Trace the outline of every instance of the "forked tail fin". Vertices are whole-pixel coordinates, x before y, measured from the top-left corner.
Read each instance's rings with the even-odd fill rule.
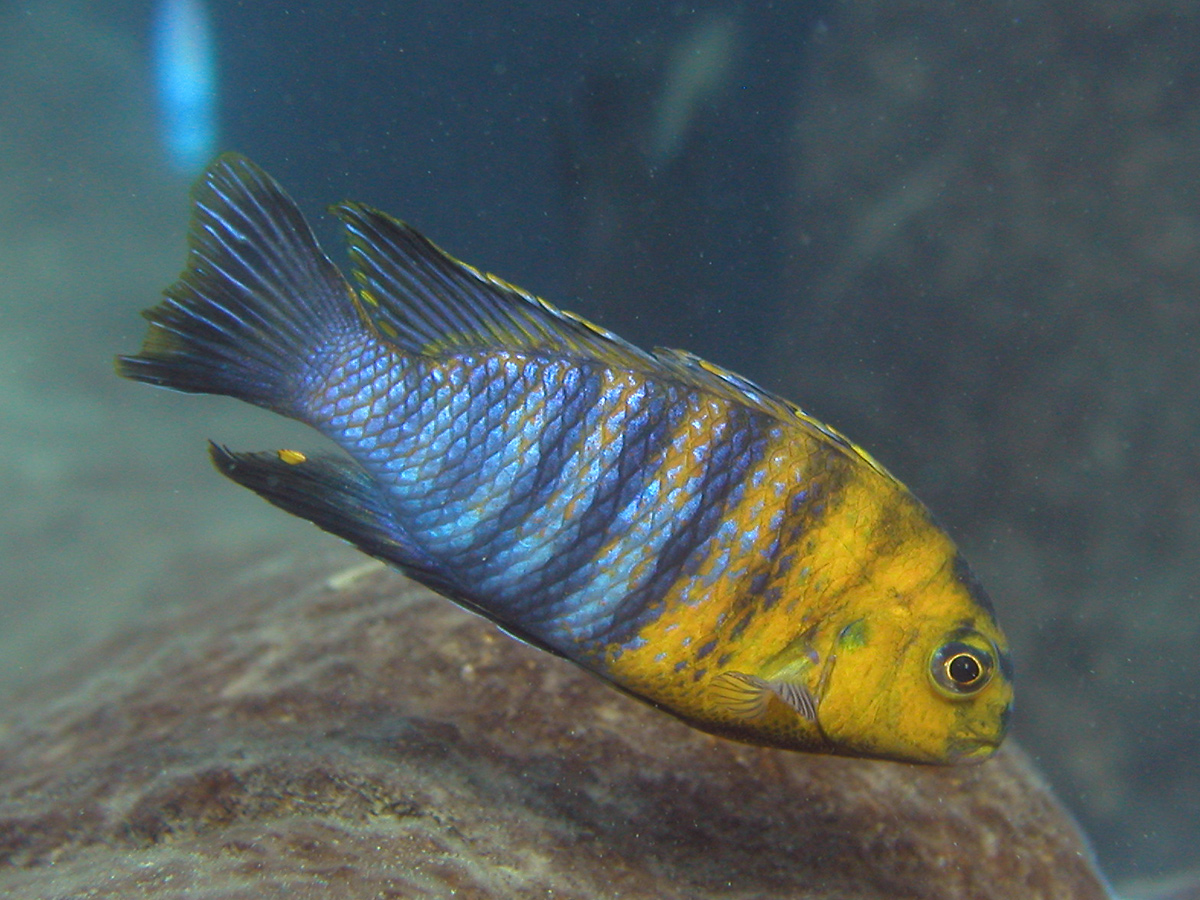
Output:
[[[184,273],[164,293],[164,301],[143,313],[151,323],[140,353],[116,358],[117,372],[124,377],[185,392],[224,394],[292,416],[299,412],[299,393],[307,359],[331,340],[361,328],[350,287],[337,268],[323,253],[296,205],[267,174],[241,156],[226,153],[210,165],[194,188],[194,207],[188,235],[189,252]]]

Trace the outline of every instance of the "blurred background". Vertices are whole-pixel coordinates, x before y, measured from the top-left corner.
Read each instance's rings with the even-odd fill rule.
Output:
[[[154,392],[114,378],[111,355],[137,349],[143,330],[138,314],[181,269],[190,182],[211,153],[236,148],[272,172],[308,213],[334,259],[341,253],[323,207],[356,198],[409,220],[450,252],[647,345],[683,346],[789,397],[865,446],[922,497],[955,536],[994,598],[1018,659],[1017,736],[1092,838],[1104,870],[1121,886],[1200,868],[1200,333],[1200,6],[1178,0],[755,3],[299,2],[196,0],[0,1],[0,692],[18,691],[92,642],[172,601],[198,580],[236,578],[237,560],[270,546],[318,546],[333,539],[270,508],[210,470],[202,444],[209,436],[242,448],[314,444],[315,438],[235,402]]]

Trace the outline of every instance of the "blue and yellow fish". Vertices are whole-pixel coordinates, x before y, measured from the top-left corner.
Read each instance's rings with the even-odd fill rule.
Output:
[[[120,375],[181,391],[230,395],[311,425],[349,454],[242,453],[211,445],[212,460],[223,474],[501,625],[513,635],[565,658],[699,729],[752,743],[800,750],[937,763],[986,759],[1006,732],[1012,698],[1010,656],[990,604],[953,544],[920,502],[866,453],[801,410],[732,373],[678,350],[642,351],[600,328],[451,258],[407,225],[361,204],[345,203],[332,209],[346,230],[354,271],[350,282],[323,253],[297,207],[265,173],[243,158],[227,154],[212,164],[197,185],[186,269],[155,309],[141,353],[117,359]]]

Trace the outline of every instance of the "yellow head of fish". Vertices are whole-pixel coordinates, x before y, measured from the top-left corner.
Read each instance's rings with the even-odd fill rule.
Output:
[[[908,596],[893,594],[894,603],[875,604],[867,614],[838,620],[830,636],[829,651],[817,677],[817,727],[836,752],[919,762],[943,763],[985,760],[994,753],[1006,733],[1013,699],[1011,662],[1005,639],[993,620],[988,602],[957,555],[952,564],[942,567],[933,579]]]
[[[1007,731],[1013,699],[1011,659],[1005,637],[996,624],[990,601],[947,534],[932,519],[925,507],[870,457],[855,447],[853,451],[867,463],[842,482],[839,500],[827,518],[828,544],[842,549],[831,558],[858,560],[858,569],[832,562],[822,630],[821,657],[812,675],[818,714],[815,721],[823,739],[838,753],[935,763],[983,760],[993,755]]]

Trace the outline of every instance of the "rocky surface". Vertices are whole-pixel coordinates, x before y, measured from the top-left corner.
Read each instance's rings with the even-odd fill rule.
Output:
[[[12,898],[274,897],[975,898],[1102,898],[1107,895],[1073,824],[1013,747],[977,767],[937,768],[815,757],[747,747],[707,737],[601,684],[566,662],[526,647],[384,568],[342,550],[323,557],[265,559],[247,567],[208,566],[205,587],[7,704],[0,726],[0,893]]]

